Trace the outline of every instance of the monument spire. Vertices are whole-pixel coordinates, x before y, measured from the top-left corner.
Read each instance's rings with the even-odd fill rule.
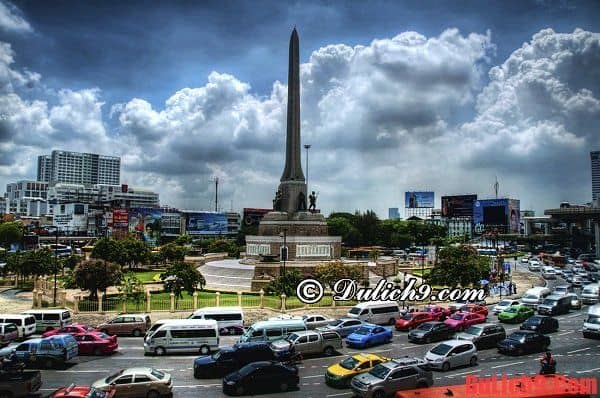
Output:
[[[280,182],[291,181],[304,182],[305,178],[302,170],[301,161],[300,119],[300,92],[299,69],[299,38],[295,26],[290,37],[289,52],[288,89],[287,116],[286,151],[286,157],[284,170]]]

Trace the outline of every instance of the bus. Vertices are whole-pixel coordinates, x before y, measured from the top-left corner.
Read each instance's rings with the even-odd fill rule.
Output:
[[[44,246],[54,253],[56,253],[57,257],[69,257],[73,252],[71,246],[61,244],[55,245],[57,244],[49,244]]]
[[[550,266],[561,267],[561,268],[566,266],[567,262],[567,257],[559,254],[554,254],[540,253],[539,256],[540,259],[545,265]]]
[[[477,250],[477,254],[484,256],[489,256],[496,257],[498,254],[497,249],[493,248],[479,248],[475,250]]]

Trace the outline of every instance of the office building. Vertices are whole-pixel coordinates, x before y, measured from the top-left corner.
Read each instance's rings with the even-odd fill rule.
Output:
[[[591,163],[592,185],[592,200],[595,201],[600,200],[600,151],[590,151]]]
[[[47,210],[47,204],[46,202],[48,190],[48,185],[46,182],[27,180],[22,180],[14,183],[7,184],[4,203],[4,211],[19,216],[28,216],[37,217],[46,214]]]
[[[73,184],[59,183],[50,187],[48,191],[48,199],[53,203],[69,203],[74,202],[100,205],[103,204],[113,207],[124,208],[147,207],[159,207],[159,194],[149,190],[134,188],[125,184],[119,185],[103,185],[99,184],[88,186],[81,184]]]
[[[99,184],[116,185],[120,184],[120,157],[107,156],[96,154],[54,150],[51,155],[43,155],[38,157],[38,180],[54,185],[58,183],[92,185]]]

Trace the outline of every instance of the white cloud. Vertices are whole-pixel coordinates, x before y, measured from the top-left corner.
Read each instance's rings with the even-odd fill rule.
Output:
[[[34,31],[28,21],[23,18],[22,13],[17,7],[10,3],[6,1],[0,1],[0,29],[7,31],[11,31],[19,33],[28,33]]]

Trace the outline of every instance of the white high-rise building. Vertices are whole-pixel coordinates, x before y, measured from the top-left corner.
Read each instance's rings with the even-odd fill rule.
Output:
[[[600,151],[590,151],[591,163],[592,185],[592,201],[600,200]]]
[[[90,153],[83,153],[67,151],[54,150],[51,155],[43,155],[38,157],[38,181],[47,181],[50,185],[54,185],[58,183],[92,185],[99,184],[116,185],[120,185],[120,158]]]

